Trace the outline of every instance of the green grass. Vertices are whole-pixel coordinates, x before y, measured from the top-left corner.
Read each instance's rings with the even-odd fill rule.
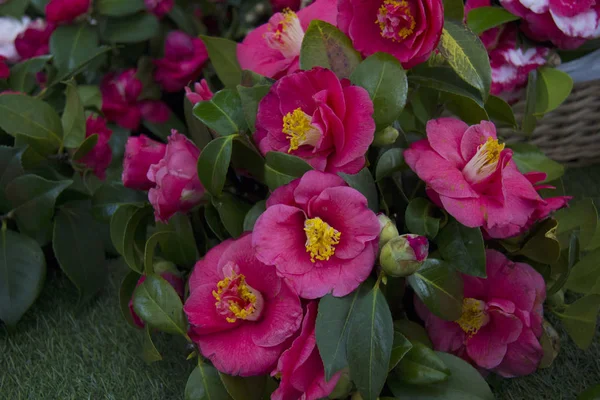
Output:
[[[170,400],[183,399],[183,392],[187,378],[193,367],[192,362],[185,361],[186,345],[180,339],[166,335],[157,335],[156,345],[166,359],[148,366],[140,357],[142,332],[127,325],[120,313],[118,303],[118,286],[125,267],[113,263],[110,283],[97,299],[81,310],[76,308],[77,292],[64,276],[52,268],[49,272],[46,285],[39,299],[18,325],[16,332],[9,333],[4,327],[0,327],[0,400],[81,400],[85,399],[136,400]],[[498,399],[519,400],[543,399],[562,400],[575,399],[578,394],[591,385],[600,383],[600,343],[598,333],[588,351],[579,350],[566,335],[557,322],[556,326],[562,338],[562,349],[555,363],[549,368],[527,377],[499,381],[494,386]],[[600,167],[570,170],[565,178],[565,185],[569,193],[600,198]]]

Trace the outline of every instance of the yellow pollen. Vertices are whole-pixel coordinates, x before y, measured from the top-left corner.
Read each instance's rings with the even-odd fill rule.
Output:
[[[484,145],[486,153],[485,155],[486,159],[486,164],[490,164],[498,162],[501,152],[505,149],[505,144],[499,144],[498,140],[491,137],[489,137]]]
[[[232,277],[226,277],[217,283],[217,291],[212,292],[213,297],[218,301],[214,304],[218,307],[220,302],[223,301],[222,296],[225,290],[229,287],[233,280],[239,279],[236,296],[242,301],[242,307],[239,300],[227,300],[229,305],[229,309],[235,317],[227,317],[226,320],[231,323],[235,323],[237,319],[245,319],[255,311],[256,297],[249,289],[245,281],[245,276],[242,274],[237,275],[233,272]]]
[[[282,131],[286,134],[286,138],[290,141],[290,146],[288,150],[288,153],[299,148],[300,145],[307,141],[307,133],[314,128],[311,124],[311,118],[299,108],[297,108],[292,112],[288,112],[283,118],[283,127]]]
[[[462,330],[471,337],[477,333],[481,327],[487,323],[488,317],[484,309],[485,305],[482,301],[472,298],[465,298],[463,301],[461,317],[454,322],[458,323]]]
[[[378,17],[375,23],[379,25],[382,37],[390,38],[397,43],[399,38],[405,39],[413,33],[416,26],[416,22],[414,17],[411,13],[408,3],[404,0],[385,0],[379,9]],[[391,10],[389,9],[399,9],[409,21],[409,25],[402,27],[399,31],[395,32],[392,31],[392,27],[390,21],[386,21]],[[391,16],[397,19],[398,17]]]
[[[327,260],[336,253],[334,245],[339,244],[341,233],[329,225],[320,218],[318,217],[305,220],[304,229],[307,238],[305,246],[306,246],[306,251],[310,253],[313,264],[316,260]]]

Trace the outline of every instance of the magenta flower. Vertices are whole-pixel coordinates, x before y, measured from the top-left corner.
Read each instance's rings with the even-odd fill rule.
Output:
[[[64,23],[68,24],[73,22],[82,15],[88,13],[91,7],[91,0],[50,0],[45,9],[46,18],[48,22],[59,24]]]
[[[495,125],[487,120],[470,127],[460,120],[449,118],[436,119],[427,123],[427,138],[414,143],[404,153],[405,160],[411,169],[426,183],[429,197],[439,206],[443,208],[462,224],[471,227],[482,227],[491,238],[506,238],[522,233],[532,224],[532,218],[539,215],[541,210],[551,212],[565,204],[568,198],[558,198],[554,200],[542,199],[527,176],[520,173],[512,159],[512,151],[497,141]]]
[[[405,69],[411,68],[427,60],[439,42],[443,27],[443,6],[441,0],[338,0],[338,27],[351,38],[355,48],[365,56],[371,55],[377,52],[386,52],[396,57],[402,64]]]
[[[106,121],[101,117],[95,117],[89,116],[86,121],[86,137],[96,134],[99,136],[96,144],[91,151],[78,161],[92,170],[99,179],[104,180],[106,176],[106,171],[112,160],[112,151],[109,142],[112,132],[106,125]]]
[[[263,155],[270,151],[286,152],[304,159],[314,168],[321,171],[332,172],[357,173],[365,166],[365,154],[374,137],[375,123],[372,117],[373,111],[373,104],[366,90],[357,86],[353,86],[346,80],[340,81],[331,70],[315,68],[308,71],[300,71],[282,78],[276,82],[259,104],[254,139]]]
[[[225,241],[210,250],[205,257],[196,264],[189,281],[190,296],[185,304],[184,309],[190,323],[190,336],[198,345],[203,356],[208,358],[218,370],[230,375],[250,376],[267,374],[273,370],[280,355],[287,348],[300,327],[302,319],[302,307],[298,297],[285,282],[276,275],[275,270],[261,263],[254,255],[251,244],[252,240],[249,234],[238,239]]]
[[[153,13],[155,15],[159,18],[162,18],[171,11],[175,4],[175,0],[144,0],[145,5],[149,12]]]
[[[532,39],[541,42],[550,41],[561,49],[575,49],[584,43],[586,39],[592,39],[600,37],[600,2],[591,0],[500,0],[501,4],[510,12],[524,19],[521,25],[523,32]]]
[[[329,381],[325,380],[324,366],[317,347],[315,331],[318,301],[311,301],[306,306],[306,311],[299,336],[295,338],[290,348],[285,351],[279,359],[276,369],[272,372],[272,376],[280,376],[281,380],[280,385],[271,396],[271,400],[315,400],[326,398],[335,388],[342,372],[335,373]]]
[[[183,300],[185,285],[184,281],[177,273],[164,271],[159,275],[168,282],[176,291],[181,299]],[[133,301],[133,295],[128,304],[129,311],[132,317],[134,324],[140,328],[145,328],[145,323],[137,314],[134,310]],[[146,279],[146,275],[142,275],[136,284],[136,288],[142,284]]]
[[[202,79],[201,81],[194,84],[194,89],[193,91],[188,87],[186,85],[185,90],[187,99],[194,105],[202,101],[206,101],[211,100],[214,94],[209,87],[206,80]]]
[[[322,20],[335,25],[336,21],[337,11],[335,0],[317,0],[312,4],[296,13],[290,10],[281,13],[277,13],[272,16],[269,22],[251,31],[237,48],[237,56],[241,67],[271,78],[278,78],[298,70],[300,50],[304,34],[310,23],[314,19]]]
[[[10,75],[10,70],[7,64],[6,63],[6,59],[4,56],[0,56],[0,79],[8,79]]]
[[[287,8],[293,11],[297,11],[300,7],[301,3],[301,0],[270,0],[271,5],[274,11],[278,12],[282,11]]]
[[[163,159],[166,149],[166,145],[162,143],[155,141],[142,134],[136,137],[129,137],[125,147],[125,153],[123,166],[122,181],[124,186],[130,188],[137,190],[148,190],[155,185],[147,177],[148,172],[152,164],[157,164]]]
[[[415,299],[416,310],[425,323],[426,328],[436,350],[452,353],[472,363],[479,368],[492,371],[504,377],[513,377],[526,375],[535,371],[543,355],[543,350],[538,339],[542,333],[543,303],[546,297],[545,282],[541,275],[528,264],[512,262],[501,253],[494,250],[486,250],[487,279],[463,275],[464,287],[464,298],[461,318],[455,321],[445,321],[432,314],[416,296]]]
[[[155,185],[149,191],[148,195],[150,203],[154,206],[155,217],[157,221],[167,222],[177,212],[186,213],[198,204],[204,194],[204,189],[197,175],[197,161],[201,151],[186,137],[173,129],[169,137],[164,156],[158,163],[151,165],[147,174],[148,180]]]
[[[378,249],[378,239],[380,228],[377,216],[368,208],[366,199],[361,193],[349,187],[339,176],[310,170],[301,178],[295,180],[275,190],[267,201],[267,209],[256,222],[253,234],[253,245],[256,251],[256,257],[262,262],[276,267],[278,275],[284,278],[301,297],[309,299],[319,298],[329,293],[335,296],[343,296],[353,291],[368,277],[373,267]]]
[[[175,92],[184,88],[189,82],[197,79],[201,73],[204,65],[208,59],[208,53],[204,44],[200,39],[192,37],[181,31],[172,31],[167,36],[165,42],[164,57],[154,61],[156,68],[154,74],[154,78],[166,91]]]
[[[120,74],[110,73],[105,75],[100,85],[100,89],[102,94],[102,111],[108,120],[114,122],[127,129],[134,130],[138,128],[141,121],[142,117],[154,123],[164,123],[169,119],[170,111],[168,107],[162,102],[158,100],[139,100],[143,87],[142,82],[136,78],[136,69],[128,69]]]
[[[41,19],[37,19],[29,24],[26,30],[18,35],[14,42],[16,50],[22,60],[26,60],[35,57],[49,54],[49,43],[50,37],[55,28],[55,24],[48,23]]]

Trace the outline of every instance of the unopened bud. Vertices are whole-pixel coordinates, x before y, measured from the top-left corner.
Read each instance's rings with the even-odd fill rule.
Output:
[[[405,234],[392,239],[383,246],[380,256],[380,263],[383,270],[389,275],[395,277],[405,277],[411,275],[419,269],[428,256],[429,243],[426,237],[412,234]]]
[[[388,217],[385,214],[381,213],[377,215],[379,221],[381,230],[379,240],[379,247],[380,249],[389,241],[394,238],[399,236],[398,230],[394,222]]]
[[[155,261],[154,266],[153,264],[155,274],[159,275],[163,275],[165,273],[171,274],[176,276],[179,277],[180,273],[174,263],[173,263],[169,261],[161,260],[159,261]]]
[[[390,125],[389,127],[375,133],[374,139],[372,145],[376,147],[382,147],[387,146],[392,144],[396,141],[399,136],[399,131]]]
[[[547,302],[548,300],[548,304],[554,307],[559,307],[564,306],[564,291],[560,290],[548,297]]]
[[[346,367],[346,369],[342,370],[340,377],[334,389],[328,397],[331,399],[346,399],[349,395],[352,389],[353,385],[350,379],[349,375],[349,371]]]

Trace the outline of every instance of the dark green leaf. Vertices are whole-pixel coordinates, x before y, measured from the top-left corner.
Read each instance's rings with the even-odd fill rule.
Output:
[[[419,342],[430,348],[433,348],[433,345],[429,337],[427,332],[423,326],[412,321],[404,319],[394,321],[394,331],[397,331],[403,334],[411,343]]]
[[[367,198],[368,202],[369,208],[375,212],[379,212],[379,206],[377,188],[370,172],[367,168],[363,168],[358,174],[354,175],[339,173],[338,174],[349,186],[357,190]]]
[[[140,318],[150,326],[165,332],[173,334],[186,335],[187,326],[185,317],[183,311],[183,305],[179,296],[173,287],[165,280],[162,277],[149,275],[142,284],[137,287],[134,293],[133,305],[136,313]]]
[[[46,56],[35,57],[22,62],[15,65],[11,68],[10,75],[8,82],[9,86],[13,91],[23,93],[29,93],[35,88],[37,83],[36,78],[36,74],[42,70],[52,57],[49,55],[44,55]]]
[[[112,49],[108,46],[100,46],[91,51],[90,50],[88,57],[82,60],[80,64],[73,69],[68,71],[64,71],[62,74],[56,75],[53,79],[49,79],[48,88],[54,87],[56,85],[60,83],[68,80],[75,76],[86,69],[91,63],[99,60],[106,53]]]
[[[129,271],[129,272],[122,281],[119,292],[119,299],[120,309],[123,316],[129,325],[135,328],[139,328],[134,322],[134,321],[129,308],[129,301],[131,300],[138,281],[141,275],[134,271]]]
[[[167,238],[171,233],[167,231],[158,231],[148,238],[145,244],[144,253],[144,274],[150,275],[155,273],[154,268],[154,257],[155,249],[159,242]]]
[[[113,245],[119,254],[123,255],[124,251],[124,238],[127,224],[133,215],[140,207],[135,205],[123,205],[118,207],[111,218],[110,231],[111,240]]]
[[[413,84],[439,91],[466,97],[474,101],[480,108],[484,108],[484,101],[481,93],[474,88],[463,81],[457,73],[450,68],[446,67],[432,67],[430,68],[420,68],[409,76],[409,82]]]
[[[160,232],[169,232],[170,235],[160,240],[160,246],[164,257],[176,264],[185,267],[192,267],[198,259],[198,254],[193,229],[190,221],[187,215],[181,213],[177,213],[170,218],[168,224],[157,223],[157,230]]]
[[[519,20],[518,16],[512,14],[502,7],[493,7],[489,6],[487,7],[481,7],[472,9],[468,14],[467,19],[467,25],[474,33],[478,35],[490,29],[512,21]]]
[[[24,14],[29,4],[29,0],[11,0],[13,1],[3,2],[0,6],[0,15],[5,16],[9,16],[17,18],[21,18]]]
[[[212,203],[218,212],[223,225],[232,237],[237,238],[244,232],[244,219],[251,207],[249,204],[228,193],[224,193],[220,198],[212,197]]]
[[[403,156],[404,149],[400,148],[391,148],[383,153],[377,161],[376,170],[375,177],[376,175],[376,181],[379,181],[384,178],[406,167]]]
[[[265,159],[253,143],[250,137],[243,135],[236,138],[233,143],[232,164],[233,168],[237,171],[246,174],[261,183],[265,183]]]
[[[232,135],[246,129],[247,125],[242,106],[242,102],[238,93],[235,89],[223,89],[215,94],[211,100],[198,102],[193,109],[194,115],[207,126],[222,136]]]
[[[463,282],[459,273],[442,260],[428,258],[424,263],[420,270],[407,278],[407,281],[421,300],[433,314],[445,320],[452,321],[459,319],[462,313],[463,289]]]
[[[24,174],[25,173],[21,161],[23,153],[26,149],[0,146],[0,213],[9,212],[12,208],[6,196],[5,191],[6,186],[16,178]]]
[[[86,108],[92,108],[96,110],[101,110],[102,106],[102,96],[99,87],[94,85],[80,85],[77,87],[77,91],[82,104]]]
[[[385,53],[376,53],[366,59],[357,66],[350,78],[353,84],[361,86],[367,90],[373,102],[374,108],[374,112],[373,117],[380,130],[390,125],[398,118],[406,103],[408,90],[408,84],[405,72],[397,58]]]
[[[552,264],[558,261],[560,254],[560,245],[555,235],[557,225],[557,221],[554,219],[548,219],[542,223],[528,239],[519,252],[519,254],[523,255],[534,261],[544,264]]]
[[[66,86],[66,105],[62,117],[63,133],[63,145],[67,148],[71,149],[78,148],[84,140],[86,135],[86,118],[84,114],[84,109],[78,93],[77,88],[73,82],[69,82]]]
[[[197,163],[198,177],[208,192],[214,196],[220,196],[224,186],[229,165],[231,160],[232,148],[232,142],[235,136],[226,136],[211,141],[204,149],[201,153]]]
[[[396,374],[403,383],[417,385],[429,385],[446,380],[451,373],[444,363],[433,350],[416,341],[408,352],[401,360],[396,368]]]
[[[133,14],[137,12],[141,11],[145,9],[144,0],[129,0],[125,1],[121,0],[97,0],[95,4],[95,9],[99,14],[109,16],[118,17]]]
[[[497,124],[504,124],[516,129],[517,125],[516,119],[511,107],[508,103],[501,98],[496,96],[490,95],[487,100],[485,104],[485,109],[490,118]]]
[[[569,208],[562,209],[555,213],[555,218],[559,223],[557,229],[556,234],[561,236],[565,233],[575,229],[579,227],[579,240],[581,249],[588,249],[592,243],[598,226],[598,214],[596,208],[592,199],[586,198],[573,203]]]
[[[403,358],[413,347],[412,343],[400,332],[394,329],[394,334],[393,343],[390,360],[389,366],[388,370],[391,371]]]
[[[198,32],[197,25],[197,17],[192,13],[188,12],[177,4],[176,3],[168,14],[169,17],[178,27],[189,35],[193,36],[197,36]]]
[[[58,75],[60,76],[73,71],[95,54],[98,48],[99,41],[97,29],[85,23],[74,25],[64,25],[57,28],[52,34],[50,41],[50,52],[54,57],[53,62],[58,70]]]
[[[377,400],[384,386],[390,361],[394,334],[392,317],[386,300],[377,285],[367,294],[356,301],[356,310],[352,317],[352,322],[349,327],[346,350],[351,378],[364,400]]]
[[[535,115],[535,110],[538,108],[536,104],[537,98],[537,86],[538,76],[537,71],[530,71],[528,78],[528,83],[526,89],[526,100],[525,111],[522,118],[521,123],[521,130],[528,135],[531,135],[535,129],[537,124],[537,119]]]
[[[272,152],[267,153],[266,157],[265,172],[265,180],[269,188],[273,190],[290,182],[295,179],[300,177],[305,173],[312,169],[312,167],[302,159],[293,155],[281,152]]]
[[[158,35],[160,30],[160,23],[156,16],[152,14],[143,12],[135,15],[119,18],[111,18],[107,19],[102,31],[103,38],[108,42],[121,43],[134,43],[146,41]]]
[[[255,132],[255,123],[259,104],[263,97],[269,92],[271,85],[258,85],[251,87],[247,87],[238,85],[237,88],[242,104],[244,114],[248,127],[251,132]]]
[[[441,99],[444,103],[446,109],[447,109],[453,114],[468,124],[478,124],[483,120],[489,120],[490,118],[485,109],[479,106],[475,101],[470,98],[448,93],[441,93]]]
[[[171,134],[172,130],[174,129],[180,133],[184,134],[188,131],[184,123],[171,111],[169,115],[169,119],[164,123],[154,123],[147,119],[142,120],[143,125],[155,135],[162,139],[166,141]]]
[[[80,297],[80,304],[84,304],[96,295],[103,286],[108,275],[102,238],[96,233],[94,220],[88,210],[83,208],[65,208],[59,211],[54,221],[53,242],[54,253],[62,269],[79,291]]]
[[[432,216],[435,207],[431,202],[424,198],[414,198],[409,204],[405,212],[405,222],[409,232],[427,237],[431,239],[435,238],[438,234],[440,223],[440,219]]]
[[[444,12],[444,17],[449,19],[453,19],[457,21],[463,21],[464,17],[464,5],[462,0],[443,0]]]
[[[222,383],[217,370],[213,367],[204,363],[199,363],[197,367],[193,370],[188,379],[185,389],[185,400],[232,400]]]
[[[554,313],[559,316],[566,330],[577,346],[584,350],[588,348],[591,343],[596,331],[596,325],[598,313],[600,309],[600,294],[591,294],[577,300],[573,303],[568,305],[565,311],[560,313],[556,312]]]
[[[185,120],[188,127],[189,133],[192,140],[201,151],[213,138],[206,125],[193,115],[193,106],[191,102],[186,98],[184,98],[184,106]]]
[[[222,223],[218,212],[214,206],[210,203],[205,206],[205,211],[204,213],[205,219],[211,231],[212,231],[219,241],[223,241],[229,237],[229,235]]]
[[[96,219],[109,221],[121,205],[128,204],[137,204],[141,205],[147,201],[147,197],[142,192],[133,190],[125,187],[119,184],[114,184],[106,183],[94,192],[92,199],[92,213]]]
[[[397,379],[388,379],[388,386],[397,398],[403,398],[415,400],[493,400],[494,396],[488,385],[479,372],[469,364],[463,360],[450,354],[441,352],[436,352],[438,356],[450,371],[450,375],[446,381],[436,383],[428,385],[413,385],[405,384]]]
[[[266,209],[266,203],[264,200],[258,202],[249,210],[244,219],[243,227],[244,231],[252,231],[257,220],[260,216]]]
[[[361,61],[361,56],[352,46],[351,40],[336,27],[326,22],[316,19],[310,22],[302,43],[300,55],[300,67],[304,70],[309,70],[318,66],[332,70],[339,78],[349,78],[352,73]]]
[[[229,88],[234,88],[241,83],[242,73],[237,57],[237,44],[233,41],[224,38],[205,36],[200,36],[206,46],[211,61],[219,78],[224,85]]]
[[[35,301],[43,286],[46,272],[46,264],[43,252],[38,243],[28,237],[9,230],[4,225],[0,231],[0,275],[3,279],[0,279],[0,318],[7,326],[14,326]]]
[[[564,176],[564,166],[552,160],[545,155],[535,146],[527,143],[516,143],[509,146],[513,151],[513,158],[520,172],[525,173],[533,171],[539,171],[547,174],[547,178],[541,183],[550,182]]]
[[[462,24],[454,21],[446,20],[438,49],[442,55],[446,58],[451,66],[462,79],[480,91],[483,99],[487,99],[490,90],[491,82],[491,69],[488,55],[485,48],[477,36]]]
[[[586,254],[580,261],[575,264],[571,270],[565,285],[566,289],[579,293],[587,294],[592,293],[597,282],[600,277],[600,248]]]
[[[486,278],[486,262],[484,242],[480,228],[470,228],[461,224],[453,218],[450,218],[449,222],[439,233],[436,239],[436,242],[443,259],[451,264],[460,271],[468,275]]]
[[[567,73],[550,67],[543,67],[538,70],[538,77],[536,87],[536,97],[535,112],[536,116],[541,116],[555,109],[567,99],[573,87],[573,80]]]
[[[142,348],[142,358],[146,363],[150,364],[154,362],[162,360],[162,356],[155,346],[151,334],[151,328],[147,325],[145,329],[145,333]]]
[[[263,399],[269,377],[265,375],[261,376],[242,377],[236,376],[231,376],[221,373],[219,373],[222,382],[229,395],[231,396],[233,400],[259,400]]]
[[[72,159],[74,161],[79,161],[93,150],[97,143],[99,138],[99,134],[92,134],[86,138],[76,150],[73,154]]]
[[[119,247],[115,244],[115,249],[123,248],[122,254],[128,266],[135,271],[139,273],[143,272],[146,237],[147,222],[151,217],[152,207],[146,206],[135,210],[127,222],[125,228],[122,245]],[[120,216],[118,210],[113,216],[111,220],[111,225],[115,217]],[[112,225],[111,227],[111,238],[112,236]]]
[[[596,400],[600,399],[600,384],[590,387],[580,394],[577,398],[577,400]]]

